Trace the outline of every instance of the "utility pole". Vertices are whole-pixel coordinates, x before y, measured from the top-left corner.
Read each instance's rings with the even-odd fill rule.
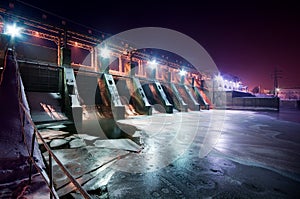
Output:
[[[277,89],[279,88],[278,79],[282,78],[281,74],[282,72],[280,69],[279,71],[277,67],[275,67],[274,72],[272,74],[273,82],[274,90],[274,94],[276,97],[278,92]]]

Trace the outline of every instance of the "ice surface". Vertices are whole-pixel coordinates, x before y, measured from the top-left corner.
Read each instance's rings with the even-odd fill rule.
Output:
[[[96,140],[94,143],[95,146],[98,147],[108,148],[115,149],[125,150],[137,152],[141,150],[141,146],[140,146],[131,140],[129,139],[111,139],[107,140]]]

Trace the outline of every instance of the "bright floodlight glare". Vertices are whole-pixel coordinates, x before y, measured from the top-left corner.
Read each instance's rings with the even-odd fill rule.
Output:
[[[101,57],[105,58],[109,58],[110,54],[110,50],[106,49],[108,48],[104,48],[100,50],[102,51],[100,53]]]
[[[21,35],[21,28],[16,26],[15,22],[14,24],[10,25],[7,25],[6,28],[5,34],[11,35],[11,37],[17,37]]]
[[[187,72],[183,69],[181,70],[180,70],[179,74],[182,76],[186,75]]]
[[[223,81],[223,79],[221,75],[219,73],[216,77],[215,75],[215,79],[218,81]]]
[[[151,60],[153,61],[149,62],[150,67],[152,68],[156,68],[157,67],[157,63],[156,60]]]

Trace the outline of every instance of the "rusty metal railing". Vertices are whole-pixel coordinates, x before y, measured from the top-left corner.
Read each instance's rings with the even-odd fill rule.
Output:
[[[29,111],[23,104],[23,98],[22,83],[17,62],[13,49],[8,48],[5,54],[5,65],[8,60],[15,63],[14,64],[17,70],[15,78],[16,78],[18,91],[19,111],[20,121],[22,129],[23,136],[23,140],[28,152],[30,160],[29,177],[29,184],[33,183],[32,182],[33,164],[39,173],[40,173],[47,185],[50,190],[50,199],[55,198],[60,199],[56,192],[53,185],[53,178],[52,161],[52,157],[63,172],[73,184],[85,199],[90,199],[91,197],[82,187],[70,173],[62,163],[56,156],[45,141],[36,127],[30,116]],[[38,166],[34,158],[34,149],[37,137],[39,137],[42,143],[49,154],[49,178],[44,170]],[[26,120],[33,126],[34,130],[31,141],[31,147],[29,150],[28,140],[26,140],[25,128]]]
[[[40,174],[41,174],[50,190],[50,199],[54,197],[58,199],[59,198],[54,188],[53,183],[52,159],[54,159],[57,164],[63,172],[73,184],[83,197],[87,199],[90,199],[91,197],[76,180],[70,173],[63,164],[52,151],[48,145],[45,141],[33,122],[29,114],[23,104],[20,101],[20,107],[22,108],[24,116],[26,116],[27,119],[34,128],[34,131],[31,142],[30,161],[29,182],[30,184],[32,180],[32,169],[33,165],[34,165]],[[49,155],[49,166],[48,164],[49,170],[49,179],[47,175],[36,163],[33,156],[35,143],[37,137],[40,139],[43,145],[47,151]],[[23,121],[23,128],[24,126],[24,119]]]

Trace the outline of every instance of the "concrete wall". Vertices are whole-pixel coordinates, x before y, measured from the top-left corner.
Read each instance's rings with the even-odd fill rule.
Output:
[[[259,108],[264,109],[262,108],[278,109],[279,107],[279,98],[267,98],[249,97],[235,97],[237,98],[232,98],[232,100],[227,100],[227,106],[236,107],[241,107],[248,108],[246,107],[253,108]]]
[[[280,108],[295,109],[300,109],[300,100],[280,100]]]
[[[232,92],[216,92],[215,95],[215,104],[216,108],[233,109],[254,110],[279,110],[279,98],[276,97],[272,98],[249,97],[233,97]]]

